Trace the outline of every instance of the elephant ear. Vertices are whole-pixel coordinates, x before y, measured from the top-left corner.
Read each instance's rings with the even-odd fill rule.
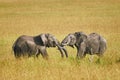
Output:
[[[46,34],[42,34],[40,35],[43,45],[47,45],[48,41]]]
[[[75,32],[76,40],[76,45],[80,45],[81,43],[87,39],[87,35],[85,33],[81,32]]]
[[[87,35],[84,33],[82,33],[81,36],[82,40],[85,41],[87,40]]]
[[[76,43],[80,43],[81,39],[81,38],[82,34],[81,36],[82,32],[75,32],[76,42]]]

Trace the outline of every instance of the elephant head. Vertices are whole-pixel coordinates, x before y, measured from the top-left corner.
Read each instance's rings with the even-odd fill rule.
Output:
[[[49,34],[42,34],[40,35],[43,45],[47,47],[56,47],[57,41],[57,39],[52,35],[48,33]]]
[[[61,43],[62,46],[68,46],[66,45],[73,47],[75,46],[73,45],[78,46],[79,46],[81,42],[85,41],[87,39],[87,35],[85,33],[81,32],[74,32],[76,33],[71,33],[66,36]]]
[[[73,48],[74,48],[74,45],[77,49],[77,57],[81,56],[82,55],[78,53],[80,53],[80,48],[83,49],[80,47],[81,45],[85,46],[85,42],[87,39],[87,35],[85,33],[81,32],[74,32],[76,33],[71,33],[66,36],[61,43],[62,46],[69,46]],[[84,48],[84,47],[83,46],[83,48]]]
[[[65,53],[66,57],[68,57],[66,49],[60,45],[60,42],[55,38],[56,37],[51,34],[47,33],[48,34],[42,34],[40,35],[43,45],[47,47],[56,47],[57,46],[59,51],[60,51],[62,57],[64,57],[64,55],[63,50]]]

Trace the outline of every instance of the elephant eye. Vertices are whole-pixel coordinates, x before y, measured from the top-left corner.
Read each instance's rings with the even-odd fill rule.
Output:
[[[71,35],[70,37],[71,41],[73,38]]]

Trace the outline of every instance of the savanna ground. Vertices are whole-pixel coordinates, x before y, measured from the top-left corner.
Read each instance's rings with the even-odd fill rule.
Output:
[[[118,0],[0,0],[0,80],[120,80],[120,1]],[[89,54],[85,59],[81,60],[76,60],[76,49],[74,49],[70,47],[66,47],[70,56],[66,60],[66,58],[62,59],[60,55],[60,52],[56,49],[58,48],[51,48],[47,49],[49,56],[49,60],[44,60],[40,55],[38,59],[34,59],[33,57],[25,59],[16,60],[13,54],[12,49],[12,45],[14,42],[18,37],[19,36],[24,34],[29,35],[37,35],[41,33],[50,33],[56,36],[57,39],[61,41],[68,33],[76,32],[74,31],[82,31],[88,34],[92,32],[96,32],[100,34],[107,39],[107,50],[105,53],[103,58],[99,62],[97,56],[94,57],[94,61],[92,63],[88,61]]]

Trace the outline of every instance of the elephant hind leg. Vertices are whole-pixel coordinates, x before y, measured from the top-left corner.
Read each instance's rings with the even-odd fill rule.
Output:
[[[14,56],[17,58],[21,57],[22,53],[23,54],[21,50],[21,48],[17,47],[15,47],[14,50]]]
[[[14,53],[15,57],[16,58],[20,58],[21,54],[22,53]]]

